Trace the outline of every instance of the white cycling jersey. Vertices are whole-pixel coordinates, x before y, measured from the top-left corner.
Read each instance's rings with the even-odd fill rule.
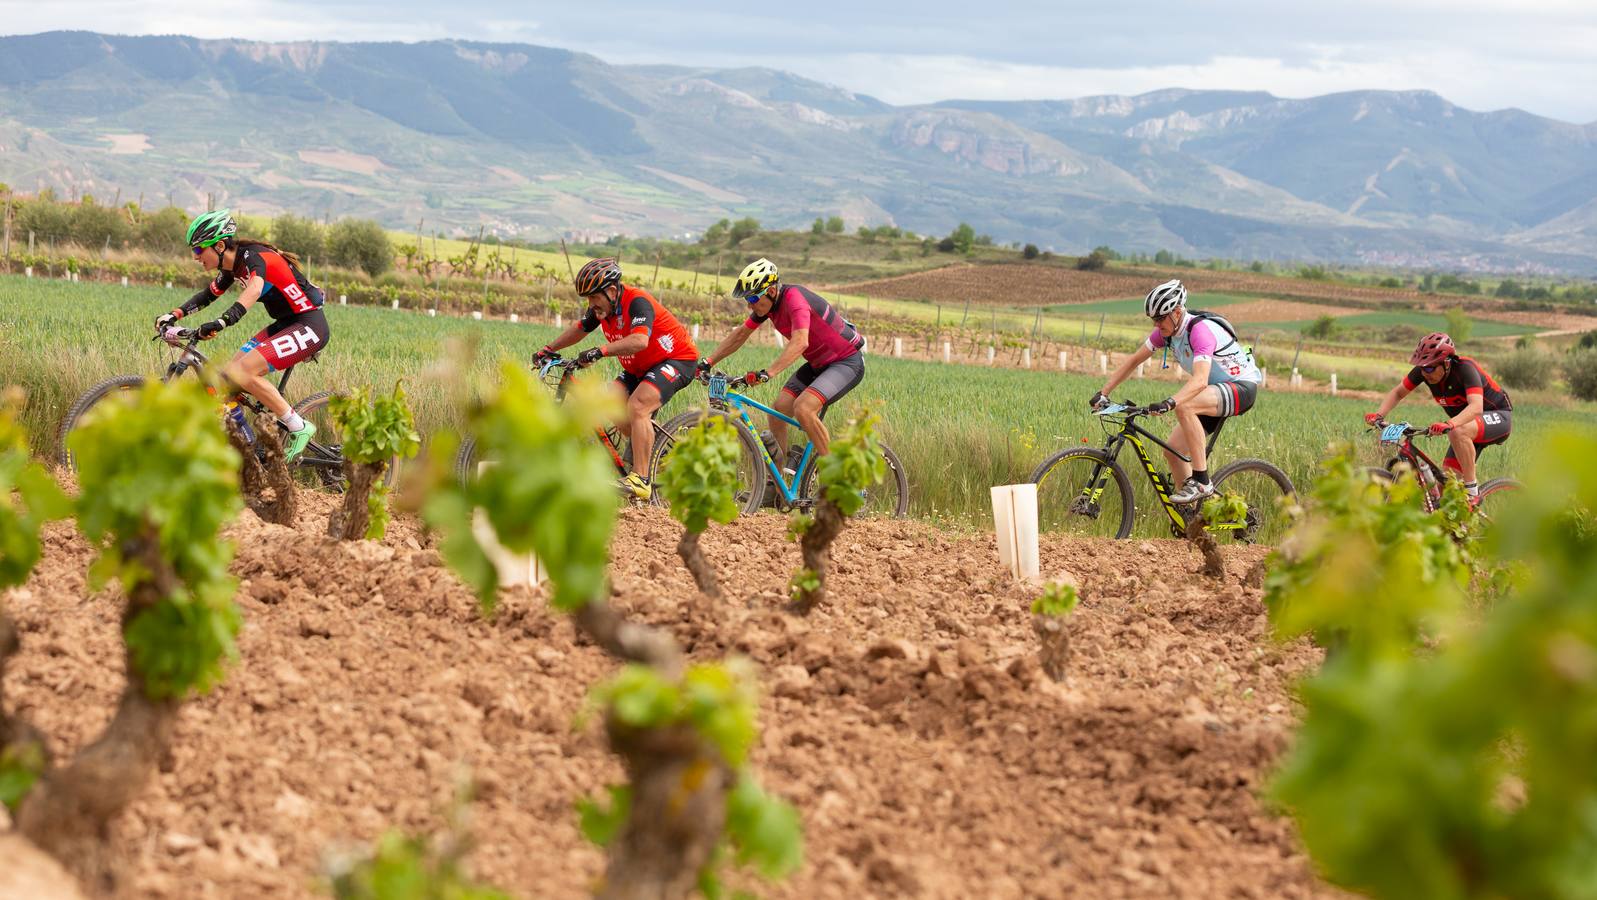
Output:
[[[1212,320],[1196,318],[1189,310],[1183,317],[1182,324],[1168,342],[1156,327],[1144,344],[1152,353],[1168,347],[1183,370],[1191,374],[1196,361],[1210,360],[1208,383],[1217,384],[1242,381],[1258,384],[1262,378],[1249,350],[1237,341],[1223,328]]]

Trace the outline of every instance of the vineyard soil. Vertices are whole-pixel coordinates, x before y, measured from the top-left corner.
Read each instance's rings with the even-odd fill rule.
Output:
[[[708,529],[702,543],[721,573],[724,602],[699,600],[673,549],[679,526],[657,510],[624,512],[615,543],[614,603],[674,632],[696,658],[743,653],[758,663],[765,692],[756,762],[764,783],[799,807],[808,839],[806,865],[792,880],[760,891],[776,897],[1318,896],[1333,893],[1316,881],[1289,822],[1264,808],[1258,793],[1295,720],[1290,684],[1318,659],[1307,644],[1273,645],[1257,590],[1239,584],[1264,550],[1226,546],[1227,582],[1199,577],[1200,558],[1182,541],[1043,541],[1044,576],[1071,575],[1084,599],[1070,619],[1072,670],[1062,686],[1041,675],[1028,607],[1037,592],[998,574],[992,537],[958,537],[910,522],[851,524],[835,545],[830,602],[805,620],[779,611],[799,555],[778,517],[763,515]],[[170,761],[114,832],[126,897],[313,896],[324,855],[377,836],[385,828],[438,829],[454,777],[468,769],[480,782],[471,868],[519,896],[583,897],[602,860],[579,836],[572,802],[621,776],[594,723],[574,728],[587,691],[614,668],[534,591],[509,592],[499,616],[488,622],[412,521],[398,516],[383,543],[324,540],[330,496],[307,495],[296,529],[262,523],[247,511],[232,529],[245,622],[239,660],[219,690],[184,707]],[[24,642],[9,671],[8,698],[69,753],[104,726],[122,682],[114,589],[90,594],[84,582],[91,551],[69,525],[53,525],[36,576],[5,599]]]

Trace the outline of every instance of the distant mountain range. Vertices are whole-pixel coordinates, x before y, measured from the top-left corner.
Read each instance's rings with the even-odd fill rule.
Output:
[[[978,102],[899,106],[775,70],[610,65],[592,56],[538,46],[449,41],[418,43],[270,43],[57,32],[0,38],[0,179],[16,188],[147,196],[196,209],[208,195],[253,214],[369,215],[399,229],[477,230],[540,238],[576,231],[684,235],[723,217],[755,216],[768,226],[802,226],[818,215],[942,235],[963,220],[1000,241],[1026,241],[1070,253],[1100,245],[1201,256],[1374,262],[1414,266],[1597,272],[1597,124],[1573,125],[1512,110],[1478,114],[1428,92],[1353,92],[1295,101],[1260,93],[1174,90],[1058,101]]]

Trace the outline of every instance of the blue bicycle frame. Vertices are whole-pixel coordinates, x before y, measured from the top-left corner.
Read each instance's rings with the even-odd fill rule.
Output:
[[[795,419],[753,399],[729,390],[726,376],[717,374],[709,377],[709,398],[713,405],[734,406],[741,422],[752,434],[759,435],[759,430],[750,419],[747,408],[752,407],[802,430],[800,423]],[[779,489],[786,504],[791,507],[799,502],[798,489],[801,479],[814,455],[813,442],[806,441],[802,456],[794,471],[791,483],[786,480],[781,467],[771,456],[761,440],[755,440],[762,458],[773,481]]]

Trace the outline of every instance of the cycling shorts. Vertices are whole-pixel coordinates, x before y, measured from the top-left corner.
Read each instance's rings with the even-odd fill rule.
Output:
[[[856,353],[828,364],[817,370],[808,363],[803,364],[784,385],[783,392],[795,397],[805,392],[813,393],[821,399],[824,407],[829,406],[842,398],[861,382],[864,376],[864,353]]]
[[[659,392],[662,406],[669,401],[674,394],[693,381],[696,369],[695,361],[666,360],[653,365],[642,376],[623,371],[615,380],[624,387],[629,397],[645,382],[654,386]]]
[[[1511,412],[1504,410],[1493,411],[1489,410],[1483,412],[1479,421],[1479,432],[1473,440],[1477,456],[1487,447],[1503,443],[1509,438],[1511,430]],[[1450,445],[1445,458],[1446,461],[1456,461],[1456,454]]]
[[[1244,414],[1253,408],[1258,389],[1257,383],[1249,381],[1233,381],[1208,385],[1208,391],[1217,392],[1217,415],[1202,415],[1198,417],[1206,433],[1212,433],[1222,420],[1227,418]]]
[[[239,352],[243,354],[258,350],[268,365],[268,371],[281,371],[312,357],[324,349],[331,335],[323,310],[317,308],[285,320],[275,320],[240,347]]]

